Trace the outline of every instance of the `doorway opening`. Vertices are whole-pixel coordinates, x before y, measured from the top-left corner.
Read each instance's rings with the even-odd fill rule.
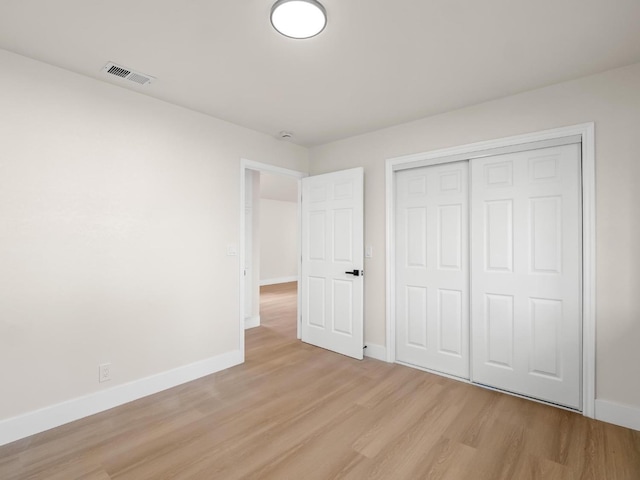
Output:
[[[278,339],[278,343],[284,342],[297,341],[297,324],[296,320],[297,312],[298,282],[294,281],[291,282],[281,283],[266,285],[260,287],[260,312],[261,326],[269,331],[269,338]],[[247,336],[245,340],[249,341],[249,335],[252,333],[250,328],[245,333]]]
[[[300,179],[308,174],[301,172],[243,159],[241,163],[241,228],[239,256],[241,270],[240,281],[240,348],[244,357],[245,347],[245,331],[263,325],[292,334],[294,338],[300,338],[300,320],[297,287],[300,271]]]

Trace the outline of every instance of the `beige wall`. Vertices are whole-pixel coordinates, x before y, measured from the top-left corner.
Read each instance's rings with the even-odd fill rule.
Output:
[[[384,163],[387,158],[564,126],[594,121],[596,128],[597,236],[597,397],[640,408],[640,384],[637,380],[640,361],[640,304],[637,297],[640,290],[640,189],[640,151],[636,142],[640,133],[640,63],[631,66],[478,105],[317,147],[311,149],[311,173],[316,174],[358,166],[365,166],[365,244],[374,246],[375,257],[366,260],[365,315],[365,338],[367,342],[385,345],[385,222]]]
[[[293,277],[298,275],[298,203],[268,199],[260,199],[260,278],[261,282],[287,277]]]
[[[238,349],[239,281],[238,257],[226,256],[227,244],[239,245],[239,182],[241,157],[303,171],[308,169],[306,149],[200,114],[0,50],[0,380],[0,420]],[[98,384],[97,364],[111,361],[112,382]]]

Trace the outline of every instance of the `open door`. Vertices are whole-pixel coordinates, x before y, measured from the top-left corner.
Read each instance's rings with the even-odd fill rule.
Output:
[[[301,337],[302,341],[358,359],[363,359],[363,168],[356,168],[347,170],[302,178],[302,263],[300,289],[301,299]]]

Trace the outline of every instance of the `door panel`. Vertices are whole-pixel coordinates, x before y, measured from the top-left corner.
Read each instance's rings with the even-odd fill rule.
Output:
[[[512,200],[505,200],[489,201],[484,203],[485,231],[486,247],[483,252],[485,259],[485,267],[487,271],[501,272],[511,272],[513,269],[513,213]]]
[[[486,332],[486,345],[487,355],[486,362],[492,365],[503,368],[513,368],[514,330],[513,296],[509,295],[485,294],[485,307],[484,316]],[[474,322],[474,329],[478,328]]]
[[[304,178],[302,182],[302,266],[301,283],[302,319],[301,338],[305,342],[359,359],[363,359],[363,276],[350,275],[345,272],[362,271],[363,265],[363,168],[348,170]]]
[[[438,327],[439,335],[438,352],[445,353],[461,356],[462,354],[461,343],[464,313],[462,309],[463,304],[461,291],[452,290],[438,289]]]
[[[574,144],[471,160],[470,169],[471,195],[471,247],[472,381],[574,408],[581,408],[581,238],[580,145]]]
[[[425,320],[427,317],[427,287],[406,286],[406,309],[407,333],[405,343],[409,346],[427,350],[427,323]]]
[[[469,340],[468,197],[468,162],[458,163],[425,167],[398,172],[396,178],[396,356],[399,361],[469,379]]]

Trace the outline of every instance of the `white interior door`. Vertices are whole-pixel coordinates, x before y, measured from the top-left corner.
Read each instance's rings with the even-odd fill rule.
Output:
[[[580,144],[573,144],[472,160],[470,165],[471,191],[471,256],[472,381],[574,408],[581,409],[581,235]]]
[[[301,339],[305,342],[358,359],[363,359],[363,171],[362,167],[349,170],[302,178],[302,234],[301,311],[302,320]]]
[[[396,177],[396,357],[398,361],[469,379],[469,283],[468,224],[468,161],[412,169],[398,172]]]

